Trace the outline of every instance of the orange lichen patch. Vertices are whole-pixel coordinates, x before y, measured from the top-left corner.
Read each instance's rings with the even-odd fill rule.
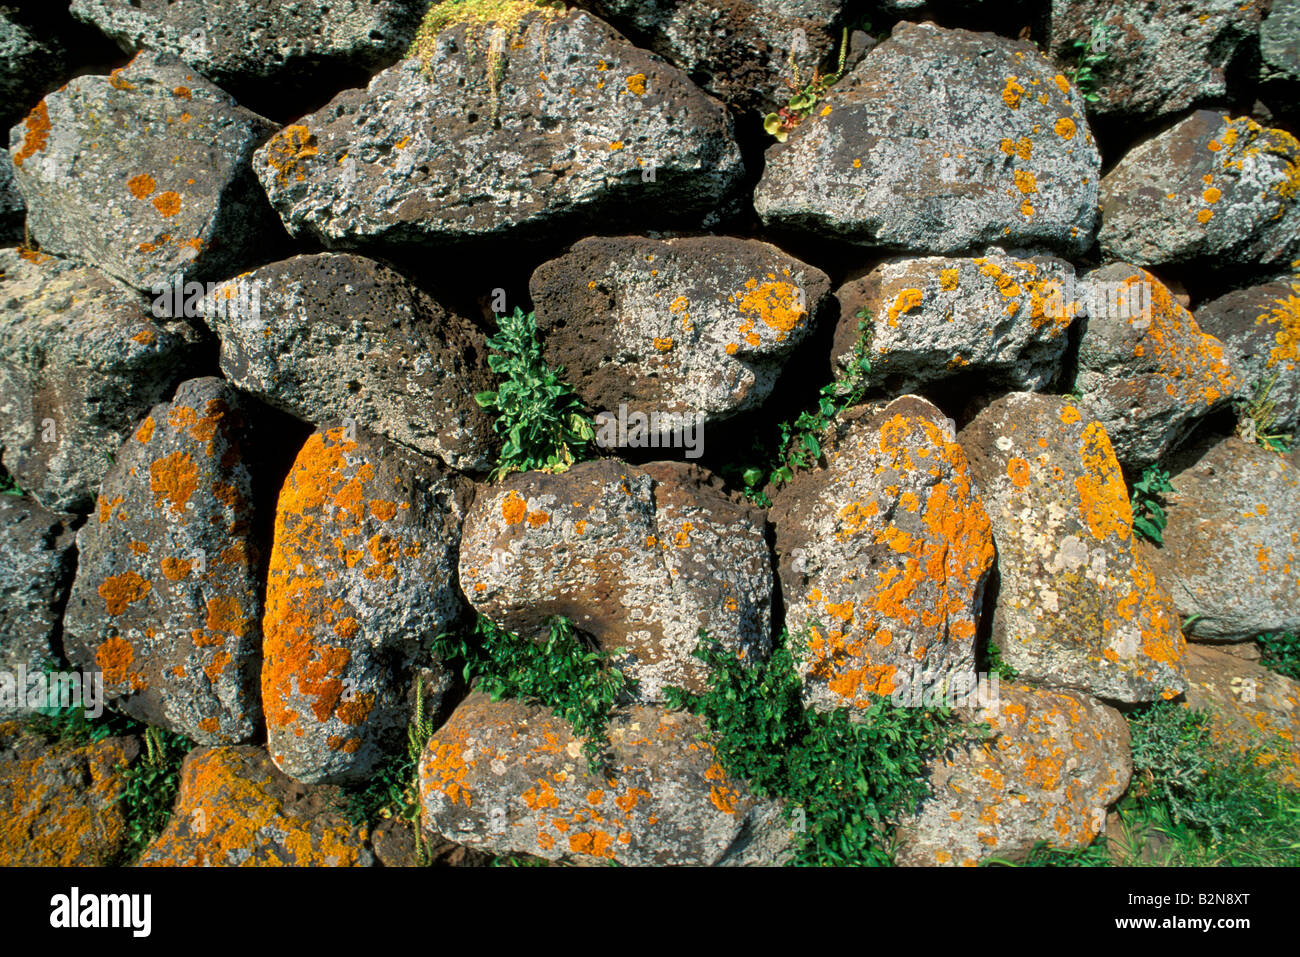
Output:
[[[1078,422],[1082,417],[1080,412],[1077,407],[1067,404],[1061,410],[1059,417],[1062,423],[1068,425]]]
[[[1004,103],[1013,110],[1018,108],[1025,91],[1023,86],[1017,81],[1017,77],[1011,76],[1007,80],[1001,95]]]
[[[549,523],[551,517],[548,513],[541,511],[535,511],[529,513],[527,517],[527,523],[532,527],[537,527]]]
[[[1014,487],[1023,489],[1030,483],[1030,470],[1028,462],[1022,458],[1012,457],[1008,463],[1007,473]]]
[[[940,288],[944,291],[954,291],[958,288],[959,282],[959,270],[956,268],[949,268],[940,270]]]
[[[501,506],[502,515],[508,525],[513,525],[524,521],[528,511],[526,502],[517,492],[512,490],[506,497]]]
[[[1221,197],[1221,191],[1216,187],[1210,187],[1202,192],[1202,197],[1205,202],[1211,204],[1217,203]]]
[[[13,166],[21,168],[26,160],[47,147],[51,127],[46,105],[43,99],[29,113],[24,122],[25,132],[23,142],[12,157]]]
[[[629,91],[638,96],[644,95],[646,87],[646,77],[642,72],[628,76],[626,79],[626,84]]]
[[[152,345],[156,340],[156,336],[153,330],[147,327],[130,337],[131,341],[144,345]]]
[[[179,98],[188,99],[192,99],[192,92],[188,87],[182,86],[173,87],[172,93]]]
[[[184,579],[190,572],[192,565],[191,561],[168,556],[162,559],[160,563],[161,570],[165,578],[172,581],[178,581]]]
[[[1292,285],[1293,294],[1274,300],[1271,310],[1257,317],[1256,325],[1274,326],[1274,344],[1266,361],[1266,368],[1272,369],[1278,367],[1291,371],[1300,366],[1300,294],[1300,282]]]
[[[1104,427],[1098,422],[1092,422],[1084,429],[1081,453],[1084,472],[1075,481],[1083,522],[1096,540],[1103,540],[1112,533],[1122,540],[1129,538],[1132,527],[1132,512],[1124,479]]]
[[[151,589],[151,583],[133,570],[106,578],[98,587],[97,592],[106,602],[106,615],[113,616],[121,614],[130,604],[144,599]]]
[[[146,173],[142,173],[131,177],[127,181],[127,188],[131,195],[138,199],[148,198],[156,189],[156,182],[153,177]]]
[[[920,306],[924,298],[922,290],[914,288],[905,288],[899,292],[887,313],[887,322],[892,327],[896,327],[898,323],[898,317],[905,314],[911,310]]]
[[[1053,79],[1058,88],[1063,95],[1068,95],[1070,87],[1068,79],[1063,74],[1057,74]]]
[[[1208,209],[1203,209],[1197,212],[1196,217],[1198,223],[1204,224],[1210,221],[1213,216],[1213,212]]]
[[[661,352],[668,352],[673,348],[674,342],[673,338],[669,337],[655,337],[653,340],[653,346],[656,351]]]
[[[96,651],[96,662],[103,673],[105,683],[110,686],[119,686],[127,683],[129,676],[129,669],[134,660],[134,649],[121,635],[114,634],[99,645]]]
[[[1056,122],[1053,129],[1056,135],[1066,140],[1072,139],[1076,132],[1076,125],[1073,120],[1067,117],[1061,117]]]
[[[375,517],[383,521],[390,521],[397,515],[397,506],[395,502],[380,500],[371,500],[369,504],[371,514]]]
[[[150,484],[155,497],[155,507],[160,510],[167,507],[178,516],[183,514],[186,506],[198,485],[198,469],[188,452],[176,451],[150,464]]]
[[[240,602],[233,596],[226,595],[209,598],[206,604],[207,616],[205,626],[211,631],[220,631],[235,635],[243,635],[253,622],[244,615]]]
[[[1032,155],[1032,141],[1025,137],[1019,139],[1014,141],[1008,138],[1001,139],[999,146],[1001,151],[1009,156],[1014,155],[1023,160],[1029,160]]]
[[[113,88],[124,91],[136,90],[136,85],[125,79],[121,75],[124,68],[119,68],[112,71],[109,76],[109,83]]]
[[[165,218],[169,218],[178,214],[181,207],[181,197],[175,191],[166,191],[154,197],[152,203],[160,214]]]
[[[281,185],[286,185],[291,179],[302,183],[306,177],[305,165],[308,158],[319,155],[316,138],[305,125],[297,124],[286,127],[268,141],[266,152],[267,163],[276,171],[277,182]]]
[[[783,341],[806,321],[807,312],[797,288],[793,283],[776,280],[759,281],[752,278],[745,283],[745,290],[732,296],[732,301],[739,299],[737,307],[743,321],[737,331],[751,346],[758,346],[761,340],[754,332],[758,321],[776,333],[776,341]]]
[[[97,512],[99,524],[105,524],[111,519],[113,511],[124,502],[123,497],[119,496],[110,501],[105,499],[102,495],[97,498]]]
[[[1026,195],[1038,192],[1037,184],[1035,175],[1029,171],[1017,169],[1013,173],[1013,177],[1016,187],[1021,193]]]

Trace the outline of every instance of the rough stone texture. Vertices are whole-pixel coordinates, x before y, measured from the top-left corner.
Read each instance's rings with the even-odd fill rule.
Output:
[[[704,424],[759,406],[770,395],[787,357],[809,334],[830,292],[828,277],[765,242],[719,237],[659,240],[629,237],[583,239],[564,256],[541,265],[532,275],[530,291],[549,363],[562,366],[589,408],[617,412],[621,403],[631,411],[705,415]]]
[[[289,3],[273,0],[205,0],[177,3],[172,0],[72,0],[71,14],[96,26],[129,53],[142,47],[174,54],[218,84],[244,85],[252,81],[278,83],[328,76],[348,68],[370,68],[385,65],[403,53],[418,26],[422,4],[408,0],[305,0]]]
[[[61,615],[75,566],[74,535],[64,518],[48,511],[25,496],[0,493],[0,672],[13,676],[17,696],[12,709],[0,698],[0,719],[31,713],[25,702],[24,688],[17,687],[17,670],[21,665],[29,675],[40,675],[46,662],[57,660]]]
[[[1261,24],[1259,36],[1260,53],[1266,69],[1290,79],[1300,80],[1300,3],[1295,0],[1273,0],[1272,8]]]
[[[1117,4],[1103,0],[1052,0],[1047,38],[1054,57],[1071,65],[1076,58],[1071,43],[1076,40],[1089,41],[1093,20],[1100,20],[1108,30],[1104,61],[1096,71],[1098,100],[1088,106],[1096,114],[1154,118],[1177,112],[1195,103],[1224,97],[1227,91],[1225,68],[1246,51],[1257,30],[1267,2],[1256,0],[1204,0],[1193,7],[1173,0],[1136,4]]]
[[[807,83],[816,66],[836,60],[840,35],[827,24],[839,15],[844,0],[804,4],[754,0],[589,0],[591,10],[639,43],[684,70],[700,87],[740,111],[771,111],[787,103],[796,75]],[[798,72],[791,69],[792,55]]]
[[[1300,788],[1300,683],[1239,657],[1214,648],[1189,643],[1187,659],[1188,683],[1185,704],[1191,708],[1208,710],[1214,715],[1210,732],[1215,741],[1242,750],[1260,748],[1260,761],[1271,766],[1276,779],[1293,788]]]
[[[1085,119],[1083,98],[1033,45],[992,35],[903,22],[828,94],[812,116],[794,129],[786,143],[771,146],[754,204],[766,225],[922,253],[954,253],[994,243],[1047,246],[1079,253],[1091,245],[1101,161]]]
[[[1229,365],[1241,384],[1245,397],[1253,399],[1263,395],[1274,404],[1274,430],[1292,433],[1300,432],[1300,274],[1231,292],[1197,308],[1197,320],[1202,329],[1222,341]]]
[[[965,746],[932,762],[928,772],[933,791],[913,818],[903,823],[898,863],[911,866],[956,865],[974,866],[988,857],[1019,858],[1040,841],[1061,849],[1087,847],[1105,826],[1106,808],[1125,792],[1132,772],[1127,722],[1119,712],[1086,695],[1071,691],[1049,691],[1022,684],[1001,684],[997,701],[986,704],[967,717],[974,722],[987,722],[993,733],[992,741]]]
[[[23,236],[23,223],[26,211],[25,203],[17,189],[11,157],[7,149],[0,149],[0,243],[20,240]]]
[[[55,511],[88,511],[121,441],[140,418],[184,377],[199,337],[187,323],[155,323],[132,292],[96,270],[32,252],[0,248],[0,430],[4,467],[42,504]]]
[[[252,739],[260,723],[257,683],[261,642],[261,557],[256,537],[258,519],[247,458],[251,458],[246,411],[237,393],[219,378],[202,378],[181,383],[172,402],[156,406],[121,447],[101,489],[96,510],[77,534],[78,568],[64,620],[64,643],[68,659],[84,670],[103,671],[105,692],[117,708],[150,724],[177,731],[202,744],[235,743]]]
[[[37,37],[30,25],[17,17],[13,7],[0,7],[0,124],[7,126],[35,104],[66,68],[66,52],[58,40],[50,36]]]
[[[729,778],[702,737],[708,730],[701,718],[640,705],[618,712],[609,725],[605,773],[591,773],[570,725],[544,707],[511,700],[495,702],[477,692],[466,699],[428,743],[418,764],[424,828],[459,843],[496,852],[524,852],[550,860],[631,865],[711,865],[725,863],[732,850],[753,842],[754,821],[769,802],[756,801],[743,782]],[[783,831],[787,848],[791,837],[784,817],[766,815],[762,819],[767,829]],[[779,862],[779,850],[760,863]]]
[[[1134,547],[1129,494],[1103,425],[1088,419],[1065,398],[1012,392],[987,406],[959,435],[994,530],[1000,585],[991,636],[1003,659],[1027,680],[1080,690],[1108,699],[1128,703],[1173,697],[1183,689],[1183,640],[1172,601]]]
[[[1222,343],[1203,332],[1191,313],[1176,302],[1169,288],[1145,270],[1125,263],[1115,263],[1087,273],[1083,281],[1089,316],[1079,347],[1076,386],[1081,395],[1080,410],[1103,425],[1118,459],[1136,472],[1163,456],[1205,415],[1223,406],[1242,389],[1226,358]]]
[[[1194,459],[1172,475],[1173,492],[1166,494],[1168,523],[1163,535],[1163,548],[1144,548],[1159,583],[1172,594],[1176,610],[1184,619],[1198,615],[1184,631],[1200,640],[1238,640],[1269,632],[1300,632],[1300,468],[1279,454],[1233,437],[1198,451]]]
[[[279,497],[267,584],[262,694],[271,756],[282,771],[305,783],[348,783],[365,780],[388,751],[403,746],[410,713],[408,698],[416,660],[429,660],[432,638],[455,627],[464,609],[457,582],[456,559],[467,488],[463,480],[451,476],[434,462],[360,429],[339,426],[312,434],[298,455]],[[437,712],[442,696],[437,693],[425,703],[428,713]]]
[[[787,628],[792,636],[807,633],[807,657],[800,663],[805,701],[817,708],[868,707],[880,696],[907,689],[943,689],[969,683],[974,674],[974,643],[985,581],[995,559],[989,521],[972,487],[965,455],[955,440],[953,423],[920,397],[908,396],[849,415],[835,433],[822,436],[826,467],[800,473],[775,498],[770,516],[774,525]]]
[[[1288,132],[1263,127],[1248,118],[1201,110],[1128,152],[1101,183],[1102,224],[1098,239],[1105,256],[1142,266],[1203,261],[1215,267],[1238,265],[1260,268],[1284,264],[1300,253],[1300,143]]]
[[[257,746],[198,748],[187,755],[181,769],[180,785],[175,809],[165,829],[148,847],[139,862],[144,866],[371,866],[375,861],[364,830],[351,826],[343,812],[344,797],[336,787],[304,787],[278,771],[264,750]]]
[[[438,242],[502,236],[545,235],[553,228],[586,220],[607,229],[612,221],[658,209],[674,219],[712,211],[742,176],[742,163],[724,107],[695,88],[682,72],[630,44],[602,22],[579,10],[550,16],[532,10],[510,29],[456,25],[439,34],[429,60],[409,59],[379,74],[365,90],[346,90],[324,108],[279,132],[256,156],[254,168],[291,233],[311,233],[331,247],[378,242]],[[506,49],[493,53],[491,43],[500,41]]]
[[[0,724],[0,826],[0,867],[103,866],[116,863],[129,842],[122,804],[117,802],[123,787],[122,769],[140,752],[139,739],[111,737],[96,743],[73,745],[50,742],[40,735],[23,733],[18,723]]]
[[[665,685],[703,691],[707,668],[692,655],[701,627],[726,648],[758,661],[770,652],[773,578],[761,514],[718,490],[703,469],[668,461],[634,468],[611,458],[578,464],[562,474],[535,472],[513,474],[497,485],[480,488],[465,523],[459,570],[465,593],[476,609],[499,625],[524,637],[542,637],[552,616],[564,615],[606,651],[625,649],[612,662],[639,683],[635,693],[640,701],[661,702]]]
[[[219,278],[244,264],[252,249],[280,231],[248,165],[253,152],[275,129],[271,122],[239,106],[230,96],[170,55],[144,52],[108,76],[88,75],[76,78],[41,101],[9,135],[19,188],[27,201],[30,233],[45,251],[85,261],[144,291],[171,282],[176,274],[199,280]]]
[[[218,287],[204,307],[206,321],[221,340],[221,368],[230,381],[271,405],[314,424],[349,418],[377,433],[461,469],[484,471],[494,458],[493,420],[474,400],[476,392],[493,388],[483,335],[469,320],[448,311],[389,267],[358,256],[343,254],[301,255],[259,268]]]
[[[837,290],[840,312],[833,348],[834,362],[843,369],[852,361],[859,336],[859,311],[866,307],[871,317],[868,356],[872,365],[868,381],[895,395],[959,374],[977,374],[982,381],[1032,391],[1051,385],[1069,341],[1066,333],[1081,309],[1073,295],[1074,271],[1068,262],[1046,256],[1017,257],[993,254],[972,260],[935,257],[887,261]]]

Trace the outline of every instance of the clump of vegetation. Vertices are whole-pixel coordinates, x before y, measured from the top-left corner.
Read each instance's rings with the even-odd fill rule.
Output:
[[[25,494],[23,489],[19,485],[12,475],[2,466],[0,466],[0,494],[19,497]]]
[[[1296,680],[1300,680],[1300,637],[1292,633],[1266,633],[1256,637],[1262,653],[1261,663],[1270,670]]]
[[[463,661],[463,678],[495,700],[518,698],[546,706],[573,726],[574,732],[584,740],[584,751],[591,768],[603,767],[603,753],[608,744],[606,728],[611,710],[634,685],[620,670],[610,664],[608,653],[589,647],[565,617],[551,619],[546,637],[539,642],[515,635],[480,615],[472,634],[444,634],[435,639],[434,651],[445,659]]]
[[[806,82],[802,78],[796,60],[796,51],[792,50],[788,61],[793,78],[785,81],[793,92],[787,104],[764,117],[764,130],[781,142],[785,142],[792,130],[812,113],[817,104],[834,84],[843,76],[848,49],[848,31],[846,27],[842,33],[840,49],[836,70],[823,76],[818,68],[814,68],[813,76]]]
[[[1269,398],[1280,373],[1275,373],[1269,380],[1258,383],[1252,398],[1237,404],[1238,422],[1238,434],[1244,440],[1276,452],[1286,454],[1290,449],[1293,435],[1281,431],[1278,425],[1277,402]]]
[[[117,800],[123,802],[127,833],[127,846],[123,856],[126,861],[134,862],[165,826],[170,818],[180,781],[180,768],[185,757],[195,745],[185,736],[150,726],[144,729],[145,753],[124,771],[123,789]]]
[[[1091,21],[1088,39],[1074,39],[1069,45],[1067,53],[1074,61],[1074,66],[1068,75],[1069,82],[1076,87],[1087,102],[1097,102],[1100,98],[1097,91],[1099,83],[1099,73],[1108,59],[1109,29],[1099,18]]]
[[[1131,507],[1133,518],[1134,535],[1159,546],[1163,545],[1163,532],[1167,525],[1165,494],[1173,491],[1169,473],[1155,466],[1150,466],[1143,473],[1141,479],[1134,483],[1131,496]]]
[[[1020,674],[1018,670],[1003,660],[1000,649],[990,641],[986,647],[984,655],[984,670],[988,673],[997,675],[1004,680],[1014,680],[1019,678]]]
[[[754,793],[782,798],[799,840],[793,863],[801,865],[884,865],[892,862],[894,852],[893,823],[929,792],[925,769],[929,759],[959,741],[988,730],[980,726],[960,726],[947,709],[898,708],[883,698],[851,718],[843,708],[823,713],[803,708],[797,663],[804,649],[785,634],[766,663],[748,664],[702,632],[694,654],[711,668],[707,691],[698,694],[668,688],[668,705],[701,715],[708,723],[717,759],[729,774],[747,780]]]
[[[589,457],[595,433],[594,425],[585,413],[581,402],[562,378],[563,367],[551,369],[545,361],[537,338],[534,314],[516,308],[512,314],[498,317],[499,332],[487,340],[489,368],[503,380],[496,390],[477,393],[476,399],[479,405],[496,413],[495,431],[506,440],[492,475],[493,480],[511,472],[532,470],[563,471],[576,462]]]
[[[820,389],[816,405],[803,411],[796,418],[781,422],[772,430],[756,438],[751,449],[752,460],[748,464],[723,466],[719,473],[733,481],[738,478],[742,491],[750,500],[763,507],[771,507],[771,499],[764,490],[769,483],[778,487],[790,481],[796,470],[813,467],[821,456],[820,435],[844,412],[863,401],[868,389],[868,377],[871,367],[869,352],[872,323],[869,311],[864,308],[857,313],[859,335],[847,369],[832,382]]]

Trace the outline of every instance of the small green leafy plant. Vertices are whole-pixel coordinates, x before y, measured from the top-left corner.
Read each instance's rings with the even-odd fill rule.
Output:
[[[181,764],[194,745],[186,736],[149,726],[143,732],[145,753],[124,771],[123,789],[117,800],[123,802],[127,833],[127,846],[123,859],[133,862],[138,859],[148,845],[162,830],[170,818],[178,788]]]
[[[787,104],[764,117],[764,130],[781,142],[785,142],[792,130],[812,113],[818,102],[837,81],[843,76],[848,49],[848,28],[842,31],[840,50],[836,70],[830,74],[822,75],[818,68],[814,68],[813,76],[805,83],[797,66],[793,49],[788,62],[794,79],[785,80],[792,92]]]
[[[1256,640],[1262,652],[1261,664],[1273,671],[1295,680],[1300,680],[1300,637],[1293,633],[1268,633],[1257,636]]]
[[[609,654],[588,647],[567,618],[555,617],[549,622],[546,638],[536,641],[513,634],[480,615],[471,635],[445,634],[435,639],[434,650],[445,659],[463,661],[463,678],[495,700],[515,697],[545,705],[572,725],[576,734],[583,739],[585,756],[592,767],[602,767],[602,755],[607,746],[606,727],[611,710],[633,686],[631,681],[609,662]]]
[[[1293,436],[1278,429],[1277,402],[1270,397],[1280,373],[1275,373],[1269,380],[1258,383],[1252,398],[1236,404],[1239,422],[1238,433],[1243,439],[1275,452],[1284,454],[1290,451]]]
[[[477,393],[476,399],[479,405],[496,413],[495,431],[505,439],[498,463],[492,475],[493,480],[511,472],[532,470],[561,471],[589,455],[595,434],[594,426],[584,413],[582,404],[561,377],[563,368],[551,369],[545,362],[537,336],[534,314],[516,308],[512,314],[498,316],[499,333],[488,339],[488,366],[502,378],[497,390]]]
[[[25,494],[23,490],[8,470],[0,466],[0,494],[19,497]]]
[[[1140,480],[1134,483],[1131,498],[1134,534],[1158,546],[1163,545],[1163,533],[1167,523],[1165,494],[1173,491],[1169,473],[1155,466],[1150,466],[1144,472]]]
[[[710,667],[708,690],[699,694],[668,688],[668,705],[705,717],[717,759],[729,774],[746,779],[755,793],[782,798],[799,841],[793,863],[801,865],[884,865],[893,861],[893,823],[929,791],[924,769],[929,758],[972,733],[973,726],[958,725],[946,709],[897,708],[883,698],[852,718],[842,708],[825,713],[803,708],[797,663],[803,647],[785,635],[764,664],[748,664],[702,632],[694,654]]]
[[[1099,83],[1099,72],[1108,59],[1109,29],[1099,18],[1091,21],[1088,39],[1075,39],[1069,44],[1068,53],[1074,61],[1074,66],[1068,76],[1069,81],[1076,87],[1087,102],[1096,102],[1101,98],[1097,91]]]
[[[1003,660],[1000,650],[994,643],[990,642],[986,645],[984,669],[989,673],[998,675],[1002,680],[1014,680],[1019,678],[1019,671]]]

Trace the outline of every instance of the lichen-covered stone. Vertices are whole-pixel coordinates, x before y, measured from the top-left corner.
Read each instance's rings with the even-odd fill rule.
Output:
[[[352,419],[371,431],[464,470],[486,471],[493,459],[492,418],[475,402],[475,393],[492,388],[493,379],[486,366],[484,336],[468,319],[447,310],[391,268],[362,257],[345,254],[301,255],[259,268],[217,287],[204,306],[205,320],[221,340],[221,369],[233,383],[269,404],[316,425],[329,420]]]
[[[1077,58],[1074,41],[1090,42],[1094,22],[1101,22],[1108,35],[1098,50],[1105,59],[1095,67],[1097,100],[1088,106],[1096,114],[1155,118],[1177,112],[1195,103],[1223,98],[1227,92],[1227,68],[1246,53],[1268,4],[1259,0],[1203,0],[1193,8],[1173,0],[1118,5],[1108,0],[1053,0],[1048,20],[1048,40],[1054,58],[1072,64]]]
[[[1103,218],[1098,240],[1105,256],[1138,265],[1203,262],[1216,267],[1236,265],[1260,268],[1287,263],[1300,252],[1300,143],[1287,131],[1263,128],[1252,120],[1202,109],[1128,152],[1102,181],[1100,197]]]
[[[1103,425],[1119,461],[1136,471],[1154,462],[1180,441],[1199,419],[1225,405],[1242,388],[1226,358],[1222,343],[1202,331],[1193,315],[1176,301],[1168,288],[1146,270],[1124,263],[1114,263],[1088,273],[1083,281],[1089,316],[1079,345],[1076,387],[1081,395],[1080,410]]]
[[[17,687],[17,670],[21,665],[29,675],[40,675],[46,663],[57,660],[61,616],[75,566],[75,535],[65,518],[50,512],[24,495],[0,494],[0,669],[14,680],[16,696],[11,706],[0,698],[0,719],[30,713],[23,688]]]
[[[364,829],[351,826],[344,811],[344,796],[336,787],[304,787],[278,771],[262,748],[249,746],[194,749],[187,755],[181,769],[179,792],[173,813],[162,833],[147,847],[139,862],[144,866],[371,866],[375,861]]]
[[[1300,80],[1300,3],[1295,0],[1273,0],[1272,7],[1261,24],[1259,34],[1259,47],[1265,70],[1294,80]]]
[[[789,85],[801,78],[806,85],[814,69],[838,56],[839,33],[828,26],[841,12],[843,0],[804,5],[770,0],[591,0],[588,7],[643,47],[652,50],[686,72],[702,88],[740,111],[770,111],[785,105],[791,95]]]
[[[0,249],[0,435],[4,466],[30,494],[52,511],[88,511],[123,439],[145,413],[183,379],[195,353],[198,336],[185,322],[164,324],[154,321],[134,294],[99,271],[27,250]]]
[[[10,133],[10,148],[19,187],[27,203],[29,232],[45,251],[87,262],[144,291],[170,283],[177,274],[196,280],[218,279],[242,265],[258,245],[281,232],[248,164],[254,150],[274,131],[273,123],[239,106],[234,99],[171,55],[143,52],[111,75],[82,75],[45,98]]]
[[[1278,781],[1292,788],[1300,788],[1300,683],[1226,651],[1192,643],[1188,645],[1186,706],[1212,713],[1211,736],[1216,742],[1241,751],[1257,749],[1258,760],[1269,767]]]
[[[52,742],[37,734],[24,733],[16,722],[0,725],[0,866],[57,867],[84,866],[100,867],[118,863],[129,841],[122,797],[124,767],[140,752],[139,739],[116,737],[80,745]]]
[[[11,157],[8,150],[0,148],[0,243],[22,239],[23,233],[23,222],[25,217],[26,207],[21,195],[17,189]]]
[[[974,710],[968,719],[989,724],[992,740],[966,745],[932,761],[927,772],[933,791],[913,817],[902,823],[898,863],[913,866],[954,865],[974,866],[988,857],[1019,858],[1041,841],[1060,849],[1083,848],[1092,842],[1104,827],[1107,807],[1123,795],[1132,774],[1127,723],[1119,712],[1084,694],[1072,691],[1050,691],[1023,684],[1001,684],[997,700]]]
[[[755,192],[755,206],[767,226],[921,253],[956,253],[992,244],[1046,246],[1080,253],[1092,243],[1101,160],[1086,121],[1082,97],[1032,44],[992,35],[903,22],[818,104],[813,115],[796,127],[787,142],[770,146],[763,176]]]
[[[1188,453],[1188,462],[1180,462],[1170,478],[1175,491],[1165,494],[1167,519],[1162,548],[1144,549],[1159,582],[1171,595],[1180,617],[1191,620],[1185,633],[1203,640],[1238,640],[1269,632],[1300,632],[1300,470],[1288,459],[1272,451],[1233,437]]]
[[[539,10],[523,3],[505,6],[502,25],[455,24],[426,44],[427,57],[413,57],[377,75],[367,89],[344,91],[325,107],[278,132],[257,154],[254,168],[291,233],[310,233],[331,247],[376,243],[445,242],[472,238],[542,236],[558,226],[592,221],[603,227],[632,215],[677,219],[713,210],[743,175],[742,163],[724,107],[697,89],[680,71],[630,44],[605,24],[582,11]]]
[[[1172,601],[1134,546],[1129,493],[1104,428],[1065,398],[1013,392],[988,405],[957,437],[965,450],[993,528],[1000,582],[991,635],[1003,658],[1027,680],[1084,691],[1103,698],[1128,703],[1173,697],[1183,690],[1183,640]]]
[[[456,563],[466,490],[464,481],[447,473],[437,463],[354,426],[335,426],[312,434],[299,453],[279,496],[267,582],[262,693],[271,756],[280,770],[305,783],[350,783],[366,779],[387,752],[402,745],[411,710],[407,695],[418,659],[427,660],[433,638],[455,626],[464,609],[457,582]],[[428,714],[438,710],[441,694],[425,702]]]
[[[791,635],[807,635],[807,654],[800,663],[805,701],[817,708],[866,707],[894,691],[952,689],[973,679],[975,638],[985,581],[995,559],[989,521],[973,487],[965,455],[955,440],[952,422],[923,398],[910,396],[848,414],[833,434],[822,436],[825,467],[799,473],[775,498],[772,512],[787,627]]]
[[[1292,433],[1300,431],[1300,273],[1228,293],[1198,307],[1196,317],[1201,329],[1222,341],[1228,363],[1241,385],[1244,397],[1272,403],[1273,431]]]
[[[261,645],[261,567],[258,510],[253,498],[248,413],[236,392],[220,378],[199,378],[182,383],[172,401],[155,406],[120,449],[100,491],[97,508],[78,533],[79,566],[64,619],[64,643],[68,659],[85,670],[102,672],[107,696],[117,708],[148,723],[176,731],[202,744],[237,743],[253,738],[261,718],[257,687]]]
[[[753,847],[752,820],[769,803],[756,800],[743,782],[729,777],[703,739],[708,729],[700,718],[641,705],[616,712],[609,725],[604,771],[588,768],[582,743],[569,724],[544,707],[511,700],[495,702],[477,692],[465,700],[427,744],[419,764],[423,827],[449,840],[498,853],[523,852],[550,860],[631,865],[710,865],[726,863],[729,853],[743,843]],[[763,815],[766,828],[783,832],[786,840],[767,843],[776,849],[763,863],[778,863],[781,844],[790,847],[789,824],[779,815]]]
[[[895,395],[959,374],[977,374],[981,380],[1030,391],[1046,388],[1056,375],[1068,343],[1067,331],[1081,311],[1074,293],[1074,271],[1068,262],[1047,256],[1016,257],[992,253],[980,258],[932,257],[886,261],[836,291],[841,311],[832,351],[836,365],[847,369],[854,357],[859,335],[860,311],[865,308],[870,314],[866,354],[872,364],[867,381]]]
[[[480,487],[465,522],[459,569],[462,585],[473,607],[504,628],[527,637],[542,637],[552,616],[565,616],[609,653],[622,648],[611,660],[636,682],[639,701],[661,702],[666,685],[702,691],[708,669],[692,654],[701,628],[726,648],[752,661],[765,659],[771,647],[772,572],[761,514],[718,490],[703,469],[667,461],[634,468],[611,458],[578,464],[562,474],[534,472],[512,474],[496,486]]]
[[[705,237],[661,240],[637,237],[582,239],[565,255],[541,265],[532,275],[530,292],[549,363],[561,366],[590,409],[618,411],[624,403],[631,412],[703,415],[705,424],[760,405],[771,393],[787,356],[808,336],[829,293],[829,279],[821,272],[763,242],[725,237]]]
[[[273,0],[210,0],[176,3],[171,0],[72,0],[71,14],[94,25],[130,53],[142,47],[174,54],[221,86],[243,87],[255,82],[281,85],[334,75],[341,71],[382,67],[399,57],[413,37],[423,5],[405,0],[297,0],[291,4]]]
[[[67,52],[58,39],[50,35],[41,35],[12,6],[0,6],[0,125],[6,127],[34,105],[48,89],[54,85],[67,66]]]

